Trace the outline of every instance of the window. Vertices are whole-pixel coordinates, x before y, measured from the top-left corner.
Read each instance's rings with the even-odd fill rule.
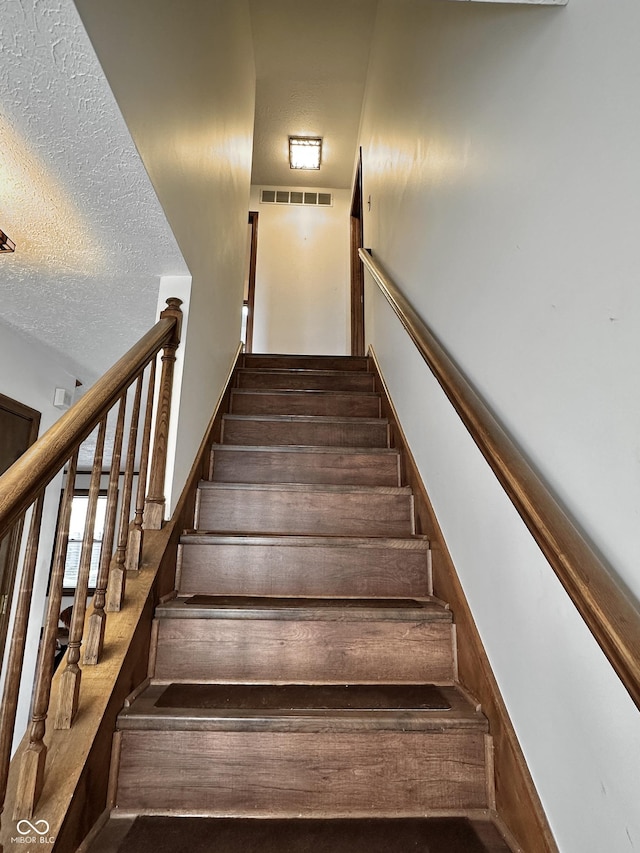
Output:
[[[69,537],[63,584],[64,594],[73,594],[77,585],[78,574],[86,516],[88,507],[88,493],[76,493],[72,499],[69,533]],[[93,541],[89,582],[89,591],[94,592],[97,580],[103,539],[107,498],[106,493],[102,493],[98,496],[96,511],[96,519],[93,534]]]

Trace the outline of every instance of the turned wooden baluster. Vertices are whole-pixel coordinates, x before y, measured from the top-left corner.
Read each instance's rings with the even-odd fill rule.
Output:
[[[22,757],[13,817],[19,819],[32,817],[39,798],[44,777],[47,750],[43,740],[45,733],[53,674],[67,550],[70,519],[76,477],[78,449],[69,463],[66,482],[62,500],[54,554],[48,601],[37,665],[28,745]]]
[[[151,426],[153,414],[153,403],[156,374],[156,363],[155,358],[150,365],[146,407],[143,429],[141,453],[134,519],[127,546],[126,561],[127,572],[137,571],[140,566],[143,532],[143,517],[145,504],[149,456],[150,452],[151,432]],[[122,598],[121,593],[120,601],[116,609],[120,609]]]
[[[146,500],[144,514],[143,529],[161,529],[164,520],[165,506],[164,486],[165,482],[168,437],[175,355],[180,338],[182,312],[179,307],[183,303],[180,299],[172,298],[167,301],[168,308],[161,313],[161,318],[175,317],[177,321],[171,338],[164,347],[162,359],[162,369],[156,419],[149,489]]]
[[[109,612],[119,610],[124,597],[125,581],[125,563],[128,540],[133,478],[134,472],[143,378],[142,373],[137,380],[129,434],[121,503],[118,542],[114,563],[109,574],[105,608]]]
[[[59,687],[58,704],[54,722],[56,729],[70,729],[78,707],[81,673],[79,663],[86,608],[97,504],[97,500],[99,495],[106,427],[106,416],[100,423],[94,458],[90,484],[86,519],[70,628],[66,667],[61,676]]]
[[[43,505],[43,495],[41,491],[33,507],[32,515],[16,610],[13,634],[8,657],[4,688],[0,713],[0,804],[0,816],[1,818],[6,793],[19,690],[33,588],[33,583],[36,566]]]
[[[29,733],[29,743],[22,757],[14,811],[14,819],[32,818],[42,788],[47,750],[43,741],[50,696],[56,648],[70,520],[76,473],[78,450],[69,462],[66,484],[63,495],[54,554],[48,601],[36,672],[33,703]]]
[[[102,652],[106,622],[105,602],[114,541],[117,515],[121,457],[123,441],[126,406],[126,393],[120,399],[113,447],[106,506],[104,529],[99,568],[93,600],[93,609],[88,621],[83,660],[84,665],[96,665]]]

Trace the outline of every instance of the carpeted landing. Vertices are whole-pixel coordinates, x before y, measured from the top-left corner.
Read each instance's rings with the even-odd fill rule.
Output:
[[[483,821],[471,821],[464,818],[401,819],[346,819],[264,820],[153,816],[140,816],[134,819],[115,818],[110,821],[91,847],[89,853],[201,853],[327,853],[508,853],[509,849],[493,825]]]

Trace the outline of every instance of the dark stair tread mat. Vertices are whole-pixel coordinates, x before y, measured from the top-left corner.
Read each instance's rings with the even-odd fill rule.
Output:
[[[359,398],[366,397],[375,398],[381,396],[380,392],[325,389],[281,389],[259,388],[237,388],[235,387],[231,389],[231,395],[246,396],[270,396],[268,395],[280,396],[305,395],[311,398],[315,397],[319,398],[335,396],[342,396]]]
[[[293,608],[365,608],[398,609],[433,608],[433,601],[424,602],[417,599],[352,598],[314,598],[238,596],[195,595],[184,599],[184,606],[208,606],[236,608],[248,607],[256,609]]]
[[[152,853],[167,851],[174,853],[203,853],[214,850],[226,853],[318,853],[323,850],[335,853],[467,853],[487,853],[487,849],[474,830],[471,822],[467,818],[397,819],[337,819],[329,820],[307,819],[271,819],[265,820],[151,816],[138,816],[118,849],[118,853]],[[497,840],[492,850],[501,849]],[[502,849],[507,853],[508,848],[505,844]]]
[[[239,367],[236,373],[269,374],[284,374],[285,376],[294,375],[315,375],[319,374],[332,376],[336,374],[350,376],[354,371],[318,367],[314,368],[288,367],[281,366],[275,367],[261,367],[248,365],[247,367]],[[374,375],[363,369],[362,373],[369,377]]]
[[[171,683],[155,701],[155,706],[160,708],[245,710],[268,711],[342,710],[365,711],[408,711],[451,710],[451,705],[438,688],[432,685],[251,685]]]

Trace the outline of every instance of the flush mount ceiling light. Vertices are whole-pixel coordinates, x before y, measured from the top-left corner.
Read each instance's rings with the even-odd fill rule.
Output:
[[[291,169],[316,170],[320,170],[322,146],[322,138],[318,137],[289,136],[289,160]]]
[[[15,243],[0,229],[0,252],[6,253],[15,251]]]

